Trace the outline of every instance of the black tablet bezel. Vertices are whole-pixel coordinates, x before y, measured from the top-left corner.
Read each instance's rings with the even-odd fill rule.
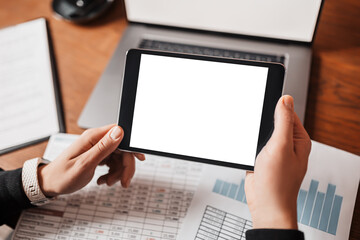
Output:
[[[283,64],[263,62],[249,61],[227,58],[212,57],[208,56],[156,51],[139,49],[130,49],[127,53],[123,82],[121,100],[118,121],[118,125],[122,127],[124,131],[124,137],[119,146],[120,150],[150,154],[187,160],[198,162],[218,165],[249,170],[253,170],[254,166],[233,163],[216,160],[163,152],[153,150],[130,147],[130,141],[133,119],[139,71],[141,58],[141,54],[146,54],[171,57],[210,61],[264,67],[268,68],[268,75],[266,84],[264,101],[263,106],[256,155],[256,157],[270,137],[273,130],[273,116],[276,104],[282,93],[285,70]]]

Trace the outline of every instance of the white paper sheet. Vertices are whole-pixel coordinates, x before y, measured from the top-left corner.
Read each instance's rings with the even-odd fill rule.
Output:
[[[124,189],[118,183],[111,187],[96,185],[96,179],[106,171],[108,167],[98,167],[92,182],[83,189],[73,194],[61,196],[58,200],[44,207],[26,210],[22,214],[13,235],[13,239],[113,239],[150,239],[154,240],[163,239],[176,239],[178,230],[190,204],[202,172],[202,164],[160,157],[147,156],[146,161],[142,162],[137,161],[137,170],[129,189]],[[44,157],[49,160],[55,159],[61,151],[68,147],[77,137],[76,135],[56,134],[51,137]]]
[[[360,176],[360,157],[313,141],[312,150],[309,161],[308,171],[302,184],[298,199],[298,215],[299,229],[304,231],[306,240],[331,239],[348,239],[359,182]],[[202,239],[218,239],[220,235],[226,239],[245,239],[244,232],[251,227],[251,217],[247,206],[243,187],[245,175],[245,171],[213,166],[209,166],[205,170],[178,237],[177,240]],[[229,219],[231,228],[221,223]]]
[[[47,34],[45,19],[38,19],[14,26],[6,28],[0,31],[0,152],[5,149],[49,136],[54,133],[59,132],[59,125],[54,91],[52,71],[51,67]]]

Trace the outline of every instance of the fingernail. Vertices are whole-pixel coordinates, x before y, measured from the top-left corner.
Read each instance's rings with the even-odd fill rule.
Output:
[[[288,109],[292,111],[294,108],[293,98],[291,96],[287,96],[287,95],[283,97],[283,102],[284,104]]]
[[[121,135],[121,131],[122,132],[120,127],[116,126],[114,127],[113,127],[111,131],[110,136],[113,140],[117,140]]]

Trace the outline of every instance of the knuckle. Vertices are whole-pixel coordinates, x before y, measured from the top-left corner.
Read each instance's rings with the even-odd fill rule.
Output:
[[[84,140],[91,146],[94,146],[96,144],[96,140],[94,138],[94,133],[97,131],[94,129],[88,129],[86,130],[82,133],[81,137],[85,139]]]
[[[106,145],[107,147],[106,140],[103,140],[102,138],[102,140],[98,142],[97,147],[100,153],[101,152],[102,152],[106,150]]]

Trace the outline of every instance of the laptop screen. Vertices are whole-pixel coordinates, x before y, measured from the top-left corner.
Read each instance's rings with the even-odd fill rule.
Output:
[[[203,30],[229,33],[286,40],[306,42],[311,42],[314,34],[319,12],[321,5],[321,0],[220,0],[150,0],[125,0],[127,15],[129,21],[170,26]]]

